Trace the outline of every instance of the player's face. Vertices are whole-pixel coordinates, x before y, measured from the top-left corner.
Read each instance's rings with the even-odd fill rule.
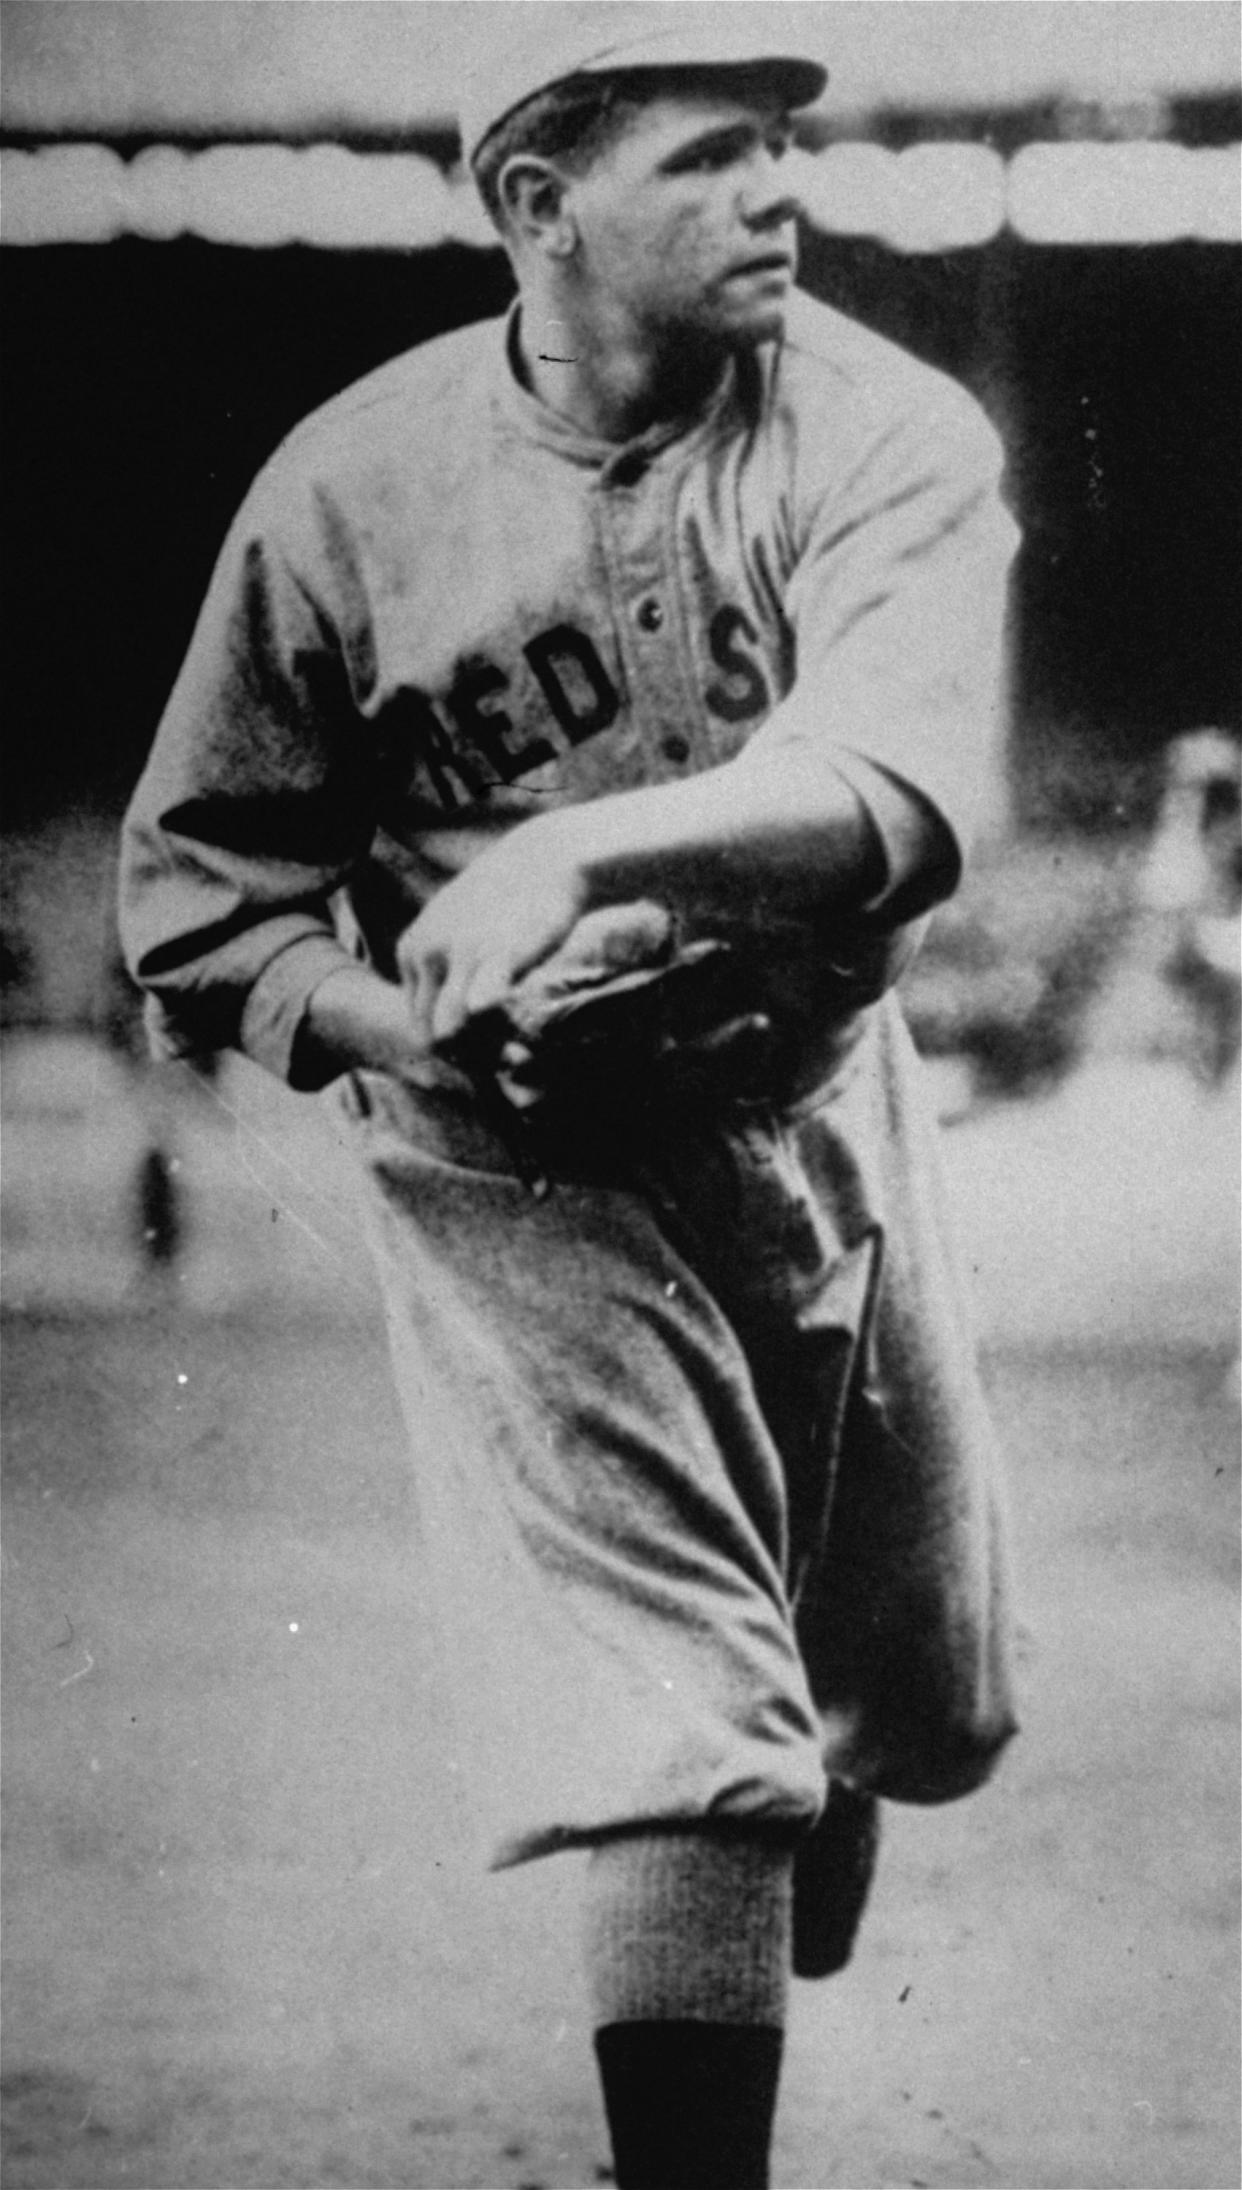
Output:
[[[658,97],[572,187],[571,202],[579,234],[582,277],[605,313],[620,314],[637,330],[655,337],[680,330],[748,344],[779,334],[796,269],[796,202],[785,160],[792,137],[787,115],[776,101],[706,93]]]

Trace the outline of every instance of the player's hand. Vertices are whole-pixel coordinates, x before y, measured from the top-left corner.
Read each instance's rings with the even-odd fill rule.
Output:
[[[570,933],[587,906],[587,888],[581,876],[537,823],[524,825],[476,859],[437,894],[399,939],[396,959],[409,1006],[414,1056],[427,1058],[450,1051],[471,1022],[499,1009],[522,975],[551,955]]]

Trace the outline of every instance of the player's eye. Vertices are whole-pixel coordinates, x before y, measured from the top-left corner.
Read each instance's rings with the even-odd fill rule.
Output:
[[[745,161],[762,145],[773,158],[781,158],[791,145],[793,136],[792,125],[783,121],[761,132],[754,126],[727,129],[687,146],[667,162],[666,171],[672,173],[719,173]]]
[[[722,171],[745,156],[752,141],[749,132],[730,130],[702,140],[686,148],[668,163],[669,172],[680,173]]]

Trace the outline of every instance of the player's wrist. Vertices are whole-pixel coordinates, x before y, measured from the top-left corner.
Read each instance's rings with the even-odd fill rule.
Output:
[[[300,1038],[306,1052],[338,1072],[365,1069],[399,1073],[410,1063],[412,1051],[408,1005],[401,989],[365,966],[345,966],[325,977],[308,998]]]
[[[612,802],[608,799],[555,809],[531,818],[507,842],[524,873],[534,873],[549,887],[558,886],[566,901],[576,903],[579,917],[616,896],[602,886],[603,878],[596,852],[598,808]],[[521,874],[515,877],[520,888]]]
[[[639,883],[649,884],[653,876],[652,846],[645,844],[639,816],[627,810],[634,794],[617,793],[595,800],[555,810],[535,818],[531,848],[543,873],[558,872],[567,891],[577,897],[583,914],[644,894],[660,894],[639,888]]]

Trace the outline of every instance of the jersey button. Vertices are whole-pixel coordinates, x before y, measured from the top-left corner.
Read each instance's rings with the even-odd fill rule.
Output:
[[[664,738],[662,748],[665,755],[670,761],[679,764],[685,763],[690,758],[690,747],[686,739],[679,734],[673,733]]]
[[[653,597],[648,597],[641,602],[637,611],[637,619],[641,629],[647,632],[656,632],[662,627],[664,620],[664,612],[659,600]]]

